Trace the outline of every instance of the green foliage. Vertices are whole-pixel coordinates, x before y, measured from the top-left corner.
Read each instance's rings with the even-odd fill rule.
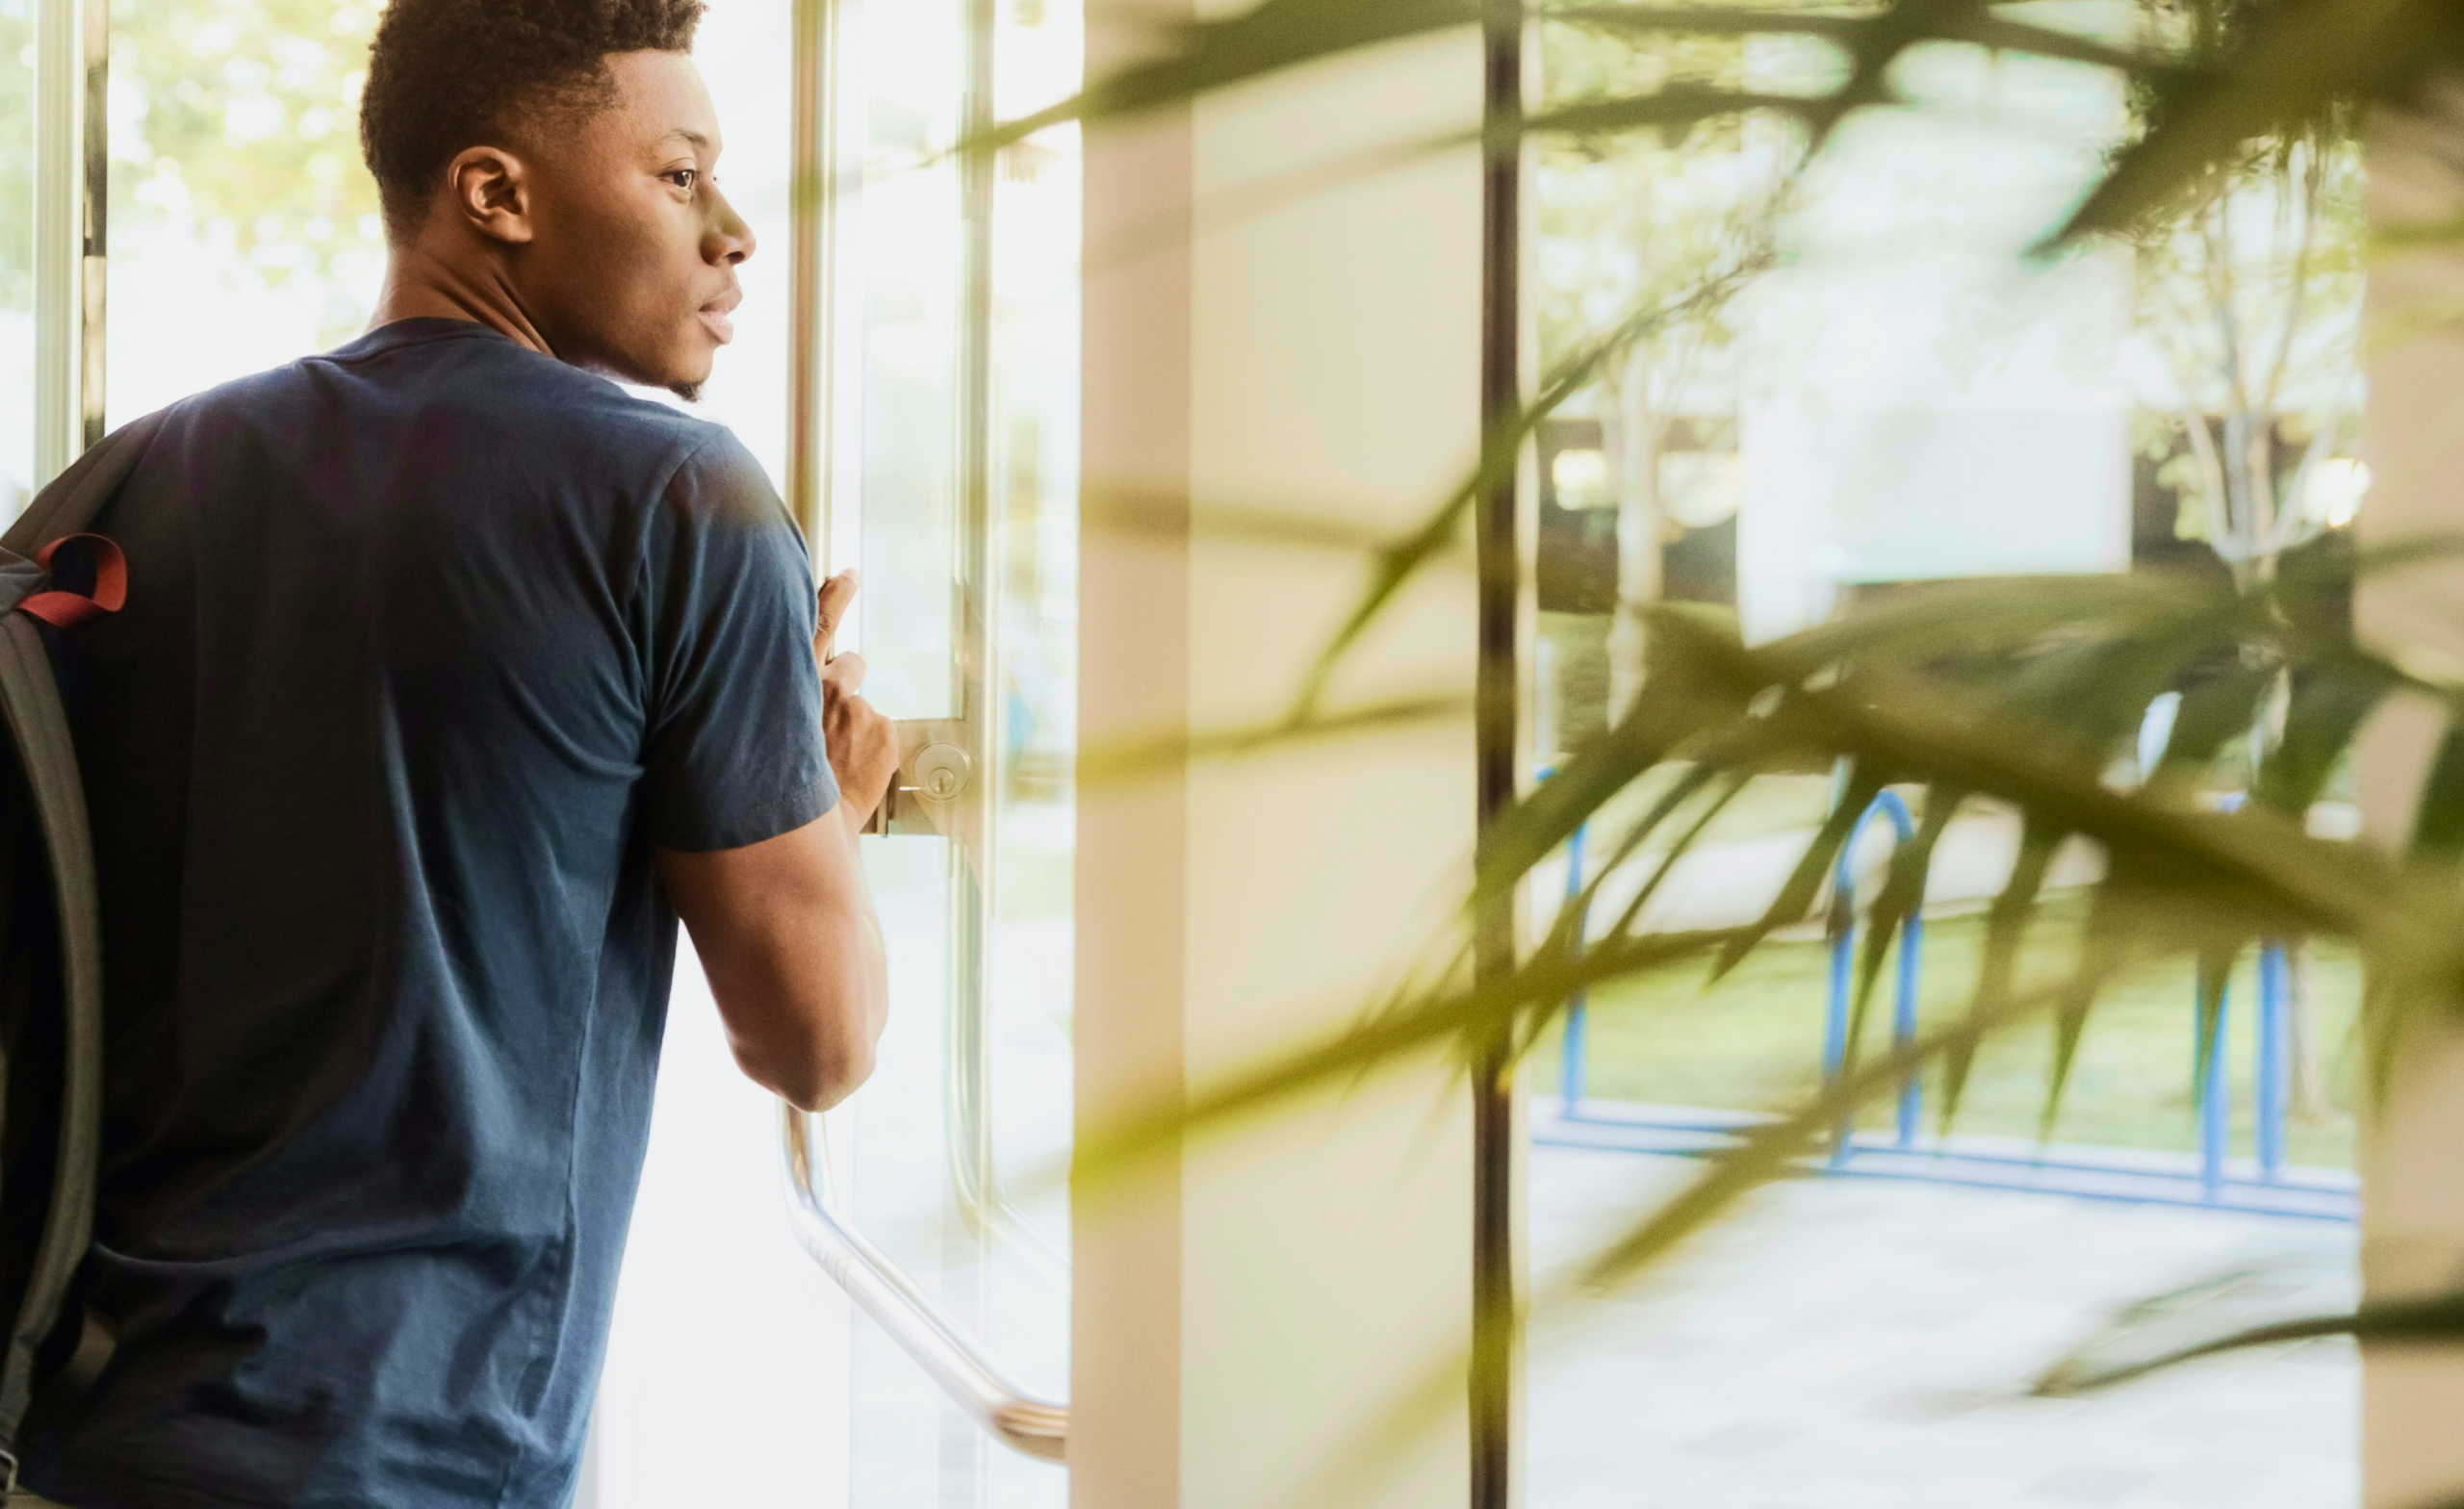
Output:
[[[2154,1357],[2112,1365],[2097,1362],[2093,1343],[2057,1363],[2039,1379],[2034,1392],[2044,1397],[2075,1396],[2107,1389],[2183,1363],[2253,1347],[2278,1345],[2328,1337],[2343,1337],[2381,1346],[2451,1346],[2464,1340],[2464,1295],[2443,1295],[2367,1306],[2355,1314],[2277,1322],[2176,1348]],[[2448,1509],[2462,1500],[2450,1498],[2439,1502]]]
[[[2253,142],[2197,172],[2162,215],[2131,235],[2139,324],[2161,358],[2167,379],[2145,398],[2170,416],[2161,436],[2143,436],[2142,451],[2161,460],[2157,478],[2178,496],[2177,537],[2207,540],[2235,570],[2265,571],[2279,554],[2328,528],[2303,491],[2317,470],[2358,426],[2358,345],[2366,232],[2359,146],[2345,111],[2293,136]]]
[[[32,0],[0,0],[0,310],[26,310],[32,306],[32,226],[34,87]]]
[[[2338,113],[2377,105],[2407,106],[2420,103],[2434,78],[2464,58],[2464,14],[2442,0],[2196,0],[2181,9],[2194,21],[2188,57],[2165,71],[2143,70],[2150,128],[2122,154],[2055,239],[2061,241],[2156,223],[2186,190],[2259,142],[2292,140],[2326,127]]]
[[[151,0],[148,4],[114,7],[113,216],[116,239],[178,228],[209,246],[227,246],[251,274],[275,288],[295,287],[307,296],[333,297],[331,283],[351,259],[382,255],[374,185],[361,163],[356,104],[378,9],[367,0]],[[351,311],[336,311],[336,320],[355,323]]]
[[[149,236],[169,232],[228,252],[244,275],[331,300],[334,281],[353,261],[382,255],[374,188],[360,161],[355,107],[378,8],[369,0],[148,0],[115,7],[111,61],[112,186],[110,224],[116,251],[124,252]],[[34,88],[32,0],[0,0],[0,308],[27,308],[31,298]],[[336,309],[337,322],[355,325],[358,312]]]
[[[1728,119],[1618,133],[1571,135],[1543,143],[1536,166],[1544,184],[1539,210],[1540,262],[1537,295],[1542,349],[1553,357],[1575,349],[1624,309],[1667,299],[1759,237],[1776,176],[1744,159],[1739,122]],[[1578,25],[1542,28],[1544,108],[1597,104],[1671,85],[1737,88],[1744,83],[1744,56],[1738,38],[1623,35]],[[1728,335],[1716,310],[1702,321]]]

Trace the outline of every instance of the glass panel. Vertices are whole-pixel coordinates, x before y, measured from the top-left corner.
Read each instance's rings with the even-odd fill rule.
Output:
[[[361,165],[355,109],[379,7],[362,0],[152,0],[113,8],[110,115],[112,144],[110,311],[106,407],[115,426],[198,390],[339,344],[364,328],[383,273],[383,237],[372,182]]]
[[[1080,47],[1077,9],[1046,0],[1008,0],[999,8],[948,6],[861,9],[841,14],[842,137],[860,145],[859,191],[840,194],[834,280],[839,312],[833,529],[865,572],[860,642],[876,704],[968,751],[978,774],[944,834],[868,839],[867,861],[888,937],[895,1005],[875,1079],[833,1123],[853,1150],[849,1196],[863,1229],[1028,1389],[1066,1396],[1068,1272],[1066,1193],[1057,1177],[1070,1142],[1072,1064],[1068,1033],[1074,733],[1078,180],[1075,133],[1054,132],[1008,150],[988,174],[935,160],[964,129],[960,108],[970,67],[990,65],[998,113],[1018,115],[1075,88]],[[1065,1472],[1002,1448],[950,1406],[886,1335],[859,1322],[851,1501],[860,1509],[949,1504],[1062,1505]],[[971,222],[961,207],[971,192],[988,211]]]
[[[0,518],[13,518],[31,495],[34,468],[33,441],[35,340],[33,307],[34,0],[0,0]]]
[[[904,719],[959,716],[957,659],[962,309],[967,269],[958,166],[941,156],[960,134],[965,46],[958,0],[853,7],[839,23],[850,45],[837,75],[858,97],[849,129],[860,143],[860,186],[839,247],[855,282],[854,327],[842,333],[861,343],[860,431],[853,439],[861,497],[861,569],[875,588],[862,595],[860,642],[869,667],[866,693],[887,716]]]
[[[863,1230],[950,1314],[974,1331],[981,1319],[979,1244],[960,1218],[950,1192],[953,1140],[948,1090],[951,884],[944,840],[900,837],[867,842],[865,858],[891,959],[891,1014],[871,1083],[831,1119],[835,1132],[853,1131],[852,1172],[844,1193]],[[978,1426],[946,1403],[936,1386],[879,1327],[860,1316],[855,1331],[850,1503],[853,1509],[914,1509],[973,1502],[985,1454]]]
[[[1007,1188],[1050,1187],[1024,1211],[1041,1245],[1065,1251],[1068,1221],[1060,1188],[1047,1178],[1070,1145],[1073,1062],[1069,1038],[1076,713],[1079,160],[1075,126],[1048,132],[1009,150],[996,173],[993,260],[995,420],[993,465],[997,681],[988,699],[996,721],[993,923],[988,975],[992,1024],[994,1152]],[[1015,0],[1003,9],[997,39],[999,112],[1005,118],[1026,114],[1075,89],[1083,44],[1078,10],[1039,0]]]
[[[756,252],[737,269],[746,297],[733,343],[719,353],[711,377],[689,411],[728,426],[763,465],[775,487],[783,488],[787,471],[790,218],[788,199],[794,143],[792,57],[783,40],[792,34],[792,0],[732,0],[706,13],[697,33],[693,55],[714,97],[724,148],[717,174],[720,188],[756,235]],[[648,396],[672,399],[663,390]]]
[[[1914,105],[1854,115],[1774,222],[1765,212],[1801,145],[1798,128],[1770,118],[1545,148],[1538,170],[1542,345],[1555,359],[1638,304],[1670,303],[1748,258],[1772,269],[1638,346],[1540,435],[1543,758],[1594,735],[1636,683],[1641,636],[1617,602],[1661,596],[1732,607],[1750,640],[1769,640],[1916,580],[2178,567],[2220,575],[2237,552],[2205,494],[2198,453],[2231,430],[2272,449],[2278,489],[2317,440],[2322,475],[2352,480],[2358,416],[2358,161],[2349,141],[2251,164],[2208,223],[2044,264],[2023,252],[2066,213],[2130,126],[2130,100],[2103,70],[1940,45],[1909,56],[1893,75]],[[2349,1346],[2330,1341],[2198,1367],[2074,1402],[2029,1397],[2035,1370],[2112,1324],[2108,1357],[2150,1355],[2177,1339],[2348,1305],[2356,1292],[2352,1137],[2358,972],[2348,950],[2295,942],[2282,959],[2245,959],[2233,982],[2221,1086],[2194,1094],[2194,983],[2188,963],[2125,976],[2092,1018],[2049,1146],[2037,1141],[2051,1058],[2043,1034],[2015,1034],[1982,1053],[1951,1136],[1934,1139],[1938,1079],[1863,1115],[1844,1166],[1773,1189],[1531,1360],[1527,1497],[1539,1509],[1669,1502],[1700,1509],[1802,1503],[2335,1506],[2357,1501],[2358,1371]],[[1712,988],[1692,969],[1604,987],[1534,1072],[1530,1251],[1542,1283],[1700,1169],[1687,1158],[1819,1086],[1838,977],[1825,937],[1783,934]],[[1835,799],[1830,772],[1763,777],[1705,834],[1705,884],[1674,883],[1649,915],[1669,928],[1742,924],[1770,897]],[[1687,79],[1794,92],[1836,76],[1826,49],[1782,38],[1631,41],[1547,27],[1544,87],[1559,99]],[[1980,968],[1983,908],[2010,869],[2015,819],[1965,809],[1938,850],[1907,1004],[1927,1029],[1964,1013]],[[2065,858],[2020,967],[2057,967],[2092,871]],[[2301,550],[2344,550],[2358,485],[2283,500]],[[2129,25],[2131,7],[2030,7],[2066,26]],[[1897,974],[1886,969],[1863,1051],[1887,1051]],[[1890,843],[1886,814],[1856,852],[1863,900]],[[1597,820],[1573,862],[1613,851],[1620,809]],[[2312,812],[2313,826],[2351,823],[2348,788]],[[1563,894],[1565,858],[1536,899]]]
[[[992,683],[985,700],[995,730],[987,1048],[991,1188],[1005,1261],[995,1265],[986,1332],[1000,1354],[1035,1358],[1056,1397],[1067,1396],[1069,1218],[1062,1171],[1071,1143],[1074,1066],[1070,1032],[1076,716],[1079,163],[1075,127],[1036,137],[1006,151],[994,176],[992,269]],[[1083,48],[1078,7],[1045,0],[1011,0],[1001,8],[994,44],[997,113],[1021,115],[1075,90]],[[1065,1503],[1065,1474],[1006,1453],[994,1459],[989,1501],[1006,1507]]]

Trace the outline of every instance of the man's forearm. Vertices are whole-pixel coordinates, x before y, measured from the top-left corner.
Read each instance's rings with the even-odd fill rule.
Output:
[[[860,835],[868,814],[859,814],[842,803],[839,811],[855,875],[854,900],[857,907],[860,943],[856,951],[860,966],[854,987],[864,1003],[862,1017],[863,1040],[869,1049],[877,1044],[886,1025],[888,1010],[888,985],[886,943],[864,868]]]
[[[864,879],[850,816],[833,811],[797,831],[740,849],[706,854],[661,853],[660,873],[672,902],[693,938],[739,1063],[750,1077],[804,1109],[823,1109],[851,1093],[868,1076],[886,1013],[886,970],[883,938]]]

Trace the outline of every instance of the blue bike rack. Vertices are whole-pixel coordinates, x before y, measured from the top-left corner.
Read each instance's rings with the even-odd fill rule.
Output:
[[[2258,957],[2253,1138],[2260,1184],[2280,1183],[2285,1165],[2285,1131],[2289,1095],[2289,968],[2283,944],[2272,941],[2263,944]],[[2231,1139],[2233,1095],[2225,1053],[2231,996],[2229,983],[2220,988],[2216,1013],[2206,1025],[2208,1039],[2194,1043],[2197,1075],[2197,1114],[2200,1137],[2200,1182],[2209,1201],[2220,1199],[2227,1183],[2226,1164]]]
[[[2283,944],[2272,942],[2263,945],[2259,958],[2259,1042],[2255,1080],[2256,1105],[2256,1152],[2263,1179],[2272,1183],[2281,1176],[2285,1161],[2285,1124],[2289,1095],[2289,1019],[2286,1008],[2289,982],[2286,953]]]
[[[2270,940],[2260,946],[2257,976],[2258,1008],[2254,1071],[2254,1148],[2262,1186],[2281,1183],[2285,1160],[2285,1126],[2289,1096],[2289,968],[2283,943]],[[2202,1189],[2211,1204],[2224,1197],[2233,1111],[2232,1091],[2225,1053],[2229,1019],[2231,963],[2219,986],[2217,1009],[2205,1042],[2194,1040]],[[2222,811],[2238,811],[2246,799],[2238,793],[2224,797],[2218,805]]]
[[[1861,813],[1835,861],[1829,925],[1830,965],[1823,1062],[1826,1085],[1843,1074],[1847,1057],[1856,938],[1858,928],[1852,860],[1860,840],[1878,813],[1889,818],[1898,845],[1912,841],[1916,829],[1901,796],[1885,790]],[[1902,925],[1894,986],[1893,1050],[1903,1050],[1914,1041],[1923,932],[1921,903]],[[1913,1147],[1920,1123],[1921,1087],[1913,1072],[1903,1083],[1897,1104],[1896,1146],[1905,1150]],[[1835,1167],[1845,1162],[1853,1149],[1853,1121],[1844,1119],[1834,1140],[1830,1161]]]
[[[1587,1076],[1587,988],[1578,987],[1570,998],[1562,1028],[1560,1061],[1560,1104],[1571,1114],[1584,1098]],[[1564,895],[1566,905],[1576,908],[1572,939],[1573,956],[1578,960],[1586,940],[1587,904],[1583,898],[1587,825],[1578,827],[1567,841],[1568,868]],[[1536,780],[1544,782],[1555,776],[1554,767],[1542,767],[1536,774]]]
[[[2230,1013],[2229,973],[2203,1043],[2194,1036],[2199,1152],[2194,1175],[2166,1155],[2131,1149],[2050,1151],[1978,1138],[1921,1144],[1921,1084],[1912,1072],[1900,1087],[1893,1138],[1859,1143],[1844,1121],[1825,1157],[1807,1161],[1810,1171],[1989,1189],[2021,1189],[2138,1204],[2199,1205],[2338,1221],[2355,1219],[2358,1188],[2348,1175],[2310,1169],[2287,1174],[2285,1131],[2290,1075],[2289,969],[2283,943],[2267,941],[2258,954],[2254,1126],[2256,1178],[2233,1173],[2229,1164],[2233,1104],[2226,1053]],[[1763,1117],[1758,1113],[1594,1101],[1587,1096],[1587,992],[1578,991],[1567,1005],[1560,1053],[1560,1096],[1555,1115],[1535,1129],[1535,1139],[1549,1144],[1691,1156],[1719,1153]],[[1886,790],[1861,813],[1833,866],[1833,893],[1826,933],[1830,953],[1823,1056],[1826,1084],[1846,1071],[1858,926],[1852,858],[1868,824],[1880,816],[1892,824],[1895,844],[1911,842],[1916,830],[1904,799]],[[1892,1037],[1895,1050],[1915,1040],[1922,964],[1922,908],[1903,922],[1894,975]],[[1565,904],[1575,908],[1573,947],[1578,957],[1584,944],[1586,830],[1578,827],[1569,838]]]
[[[1579,1107],[1585,1093],[1587,1074],[1587,988],[1578,988],[1571,998],[1563,1025],[1560,1061],[1560,1092],[1563,1105],[1571,1110]],[[1584,944],[1588,907],[1582,896],[1587,828],[1578,826],[1569,840],[1566,904],[1577,908],[1573,928],[1573,950],[1578,959]]]

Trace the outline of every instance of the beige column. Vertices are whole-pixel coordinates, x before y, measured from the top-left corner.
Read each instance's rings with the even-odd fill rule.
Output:
[[[2372,345],[2366,452],[2375,482],[2359,521],[2366,546],[2464,530],[2464,325],[2455,321],[2464,288],[2464,241],[2373,261],[2367,328]],[[2364,1280],[2370,1299],[2382,1302],[2464,1287],[2464,1034],[2445,1024],[2414,1033],[2403,1045],[2388,1104],[2363,1124]],[[2406,1509],[2450,1500],[2464,1485],[2464,1348],[2372,1348],[2364,1364],[2364,1502],[2373,1509]],[[2367,143],[2373,219],[2378,226],[2452,222],[2464,209],[2464,176],[2456,166],[2464,114],[2450,104],[2431,118],[2378,118]],[[2366,582],[2358,601],[2362,630],[2378,643],[2403,646],[2447,676],[2464,675],[2464,564],[2409,571]],[[2376,720],[2362,747],[2362,797],[2373,838],[2394,846],[2409,830],[2413,795],[2442,729],[2438,715],[2424,705],[2398,705]]]
[[[1464,146],[1291,193],[1251,192],[1477,122],[1479,38],[1469,29],[1212,97],[1174,116],[1093,132],[1088,141],[1081,732],[1090,751],[1142,736],[1235,729],[1277,715],[1368,578],[1367,557],[1225,532],[1211,508],[1285,509],[1389,536],[1406,531],[1470,469],[1478,439],[1480,187],[1476,153]],[[1231,1136],[1199,1143],[1119,1200],[1081,1198],[1075,1236],[1071,1489],[1078,1509],[1182,1509],[1293,1504],[1416,1383],[1469,1345],[1471,1204],[1470,1095],[1453,1065],[1434,1058],[1410,1071],[1313,1098]],[[1089,781],[1080,795],[1076,1036],[1082,1128],[1162,1086],[1201,1085],[1278,1048],[1338,1031],[1425,953],[1467,882],[1474,833],[1473,735],[1462,718],[1230,760],[1193,760],[1138,782]],[[1335,689],[1335,703],[1473,686],[1476,654],[1473,577],[1461,562],[1407,596]],[[1452,1509],[1466,1503],[1468,1461],[1460,1386],[1449,1384],[1429,1426],[1334,1502]],[[1126,498],[1167,500],[1165,527],[1106,528],[1106,512]]]

